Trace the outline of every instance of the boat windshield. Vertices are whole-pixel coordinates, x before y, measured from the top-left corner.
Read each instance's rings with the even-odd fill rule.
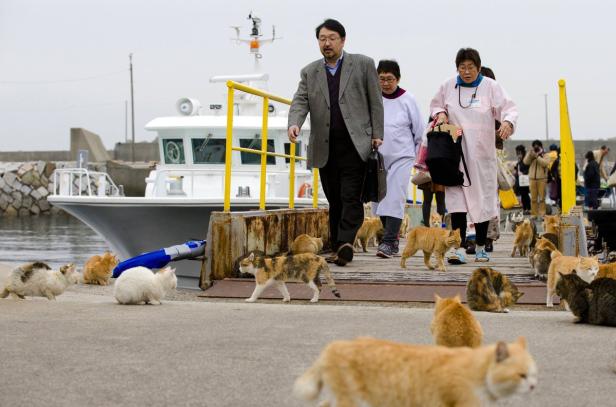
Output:
[[[241,152],[241,160],[242,164],[257,164],[257,165],[261,163],[261,155],[244,152]],[[240,147],[260,150],[261,146],[261,138],[254,138],[252,139],[240,139]],[[267,143],[267,152],[275,152],[275,147],[274,140],[268,138]],[[267,165],[276,165],[275,157],[271,156],[267,156]]]
[[[209,137],[207,138],[193,138],[192,141],[193,160],[195,164],[224,164],[225,160],[226,143],[226,139],[213,139]]]

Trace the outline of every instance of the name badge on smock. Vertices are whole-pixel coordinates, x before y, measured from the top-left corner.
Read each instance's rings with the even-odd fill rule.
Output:
[[[469,107],[472,108],[480,108],[481,106],[481,100],[477,98],[471,98],[469,102]]]

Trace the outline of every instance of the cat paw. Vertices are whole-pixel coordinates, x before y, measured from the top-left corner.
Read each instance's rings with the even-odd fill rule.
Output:
[[[553,304],[549,303],[546,303],[546,307],[551,308],[553,307]]]
[[[251,298],[247,298],[246,300],[245,298],[245,302],[252,303],[256,302],[256,299]]]
[[[505,308],[501,311],[504,313],[508,313],[511,311],[507,308]]]
[[[290,296],[289,298],[284,298],[282,299],[283,303],[285,303],[290,302],[291,298],[290,300]]]
[[[316,303],[318,302],[318,298],[313,298],[309,301],[312,303]]]

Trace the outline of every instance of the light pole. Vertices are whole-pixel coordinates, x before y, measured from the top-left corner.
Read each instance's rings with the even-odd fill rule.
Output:
[[[131,132],[132,136],[131,151],[131,159],[134,164],[135,160],[135,142],[134,119],[134,106],[133,83],[133,76],[132,53],[129,54],[130,74],[130,87],[131,109]]]
[[[548,97],[547,93],[545,94],[544,94],[545,114],[545,128],[546,146],[549,142],[549,138],[548,119],[548,102],[547,97]]]

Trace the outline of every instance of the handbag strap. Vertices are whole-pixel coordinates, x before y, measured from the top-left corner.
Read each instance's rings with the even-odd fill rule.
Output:
[[[463,151],[462,147],[461,142],[462,137],[459,137],[457,142],[456,143],[458,146],[460,152],[463,165],[466,176],[470,184],[466,185],[462,184],[462,187],[468,187],[472,185],[472,182],[470,178],[468,170]]]

